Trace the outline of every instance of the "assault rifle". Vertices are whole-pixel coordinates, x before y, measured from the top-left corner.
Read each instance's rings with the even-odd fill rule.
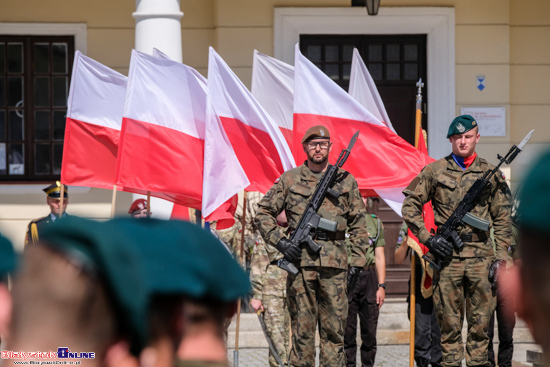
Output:
[[[502,157],[499,153],[497,156],[500,161],[498,165],[492,170],[486,172],[484,176],[475,181],[459,204],[457,208],[451,215],[443,225],[438,228],[438,234],[448,241],[453,243],[454,248],[459,252],[464,244],[459,239],[457,229],[466,224],[484,231],[489,231],[490,222],[482,219],[470,213],[470,211],[475,205],[480,195],[490,184],[490,180],[503,163],[510,164],[521,151],[526,144],[530,139],[535,130],[531,130],[518,146],[513,145],[505,157]],[[422,257],[431,264],[435,269],[440,270],[445,259],[438,258],[433,253],[431,257],[427,254]]]
[[[349,155],[359,135],[359,130],[353,136],[348,147],[341,152],[335,165],[330,165],[321,179],[318,184],[312,198],[308,204],[296,228],[292,233],[289,239],[294,246],[299,246],[306,243],[312,251],[316,253],[320,251],[321,247],[313,240],[313,236],[318,228],[330,232],[336,232],[337,228],[337,223],[333,221],[322,218],[317,212],[322,204],[327,194],[334,198],[338,198],[340,193],[332,188],[338,169],[343,166]],[[299,272],[296,266],[285,258],[278,260],[277,264],[280,268],[295,275]]]

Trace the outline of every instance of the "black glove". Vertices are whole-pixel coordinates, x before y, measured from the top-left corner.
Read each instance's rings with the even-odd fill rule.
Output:
[[[499,277],[501,273],[506,267],[506,261],[504,260],[495,260],[491,265],[490,269],[489,270],[488,279],[491,283],[493,292],[494,291],[496,291],[498,287]]]
[[[361,267],[352,267],[348,270],[347,279],[347,283],[346,294],[350,294],[354,289],[359,278],[360,273],[362,269]]]
[[[461,249],[464,245],[463,241],[460,238],[460,237],[456,231],[452,231],[451,233],[451,237],[455,245],[455,247],[457,250],[457,251]]]
[[[284,256],[288,261],[293,262],[298,261],[301,257],[301,249],[297,246],[294,245],[290,240],[286,238],[282,238],[278,243],[276,247]]]
[[[431,236],[425,244],[432,253],[438,257],[443,259],[449,256],[453,253],[453,247],[451,243],[450,243],[442,237],[437,234],[432,236]]]

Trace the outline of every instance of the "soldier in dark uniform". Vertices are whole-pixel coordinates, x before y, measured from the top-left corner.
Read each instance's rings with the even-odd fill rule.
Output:
[[[289,366],[315,366],[315,328],[319,325],[320,343],[320,366],[344,367],[346,363],[344,348],[344,331],[348,308],[348,301],[345,293],[348,266],[352,267],[354,273],[358,273],[365,265],[365,256],[368,245],[365,206],[361,198],[357,183],[351,174],[341,169],[338,170],[333,189],[339,192],[338,198],[325,198],[318,212],[321,217],[337,222],[337,231],[333,233],[318,230],[313,239],[322,247],[319,253],[313,253],[307,246],[301,248],[291,243],[286,234],[286,230],[277,225],[277,216],[285,210],[290,230],[295,229],[322,176],[328,167],[328,158],[332,143],[328,129],[323,126],[315,126],[307,130],[302,140],[303,148],[308,158],[303,165],[285,172],[258,204],[258,210],[255,220],[262,236],[268,246],[276,247],[286,259],[298,265],[299,271],[297,275],[289,274],[287,278],[287,303],[291,320],[292,334],[292,347],[289,357]],[[351,265],[348,260],[345,238],[346,230],[349,234],[351,245]]]
[[[385,301],[385,256],[384,252],[385,240],[382,221],[374,215],[367,215],[367,227],[370,245],[367,252],[366,264],[361,272],[355,289],[348,294],[349,309],[345,332],[345,349],[347,360],[347,367],[355,367],[357,354],[357,316],[359,315],[362,343],[360,348],[361,362],[361,367],[370,367],[374,366],[377,347],[376,333],[379,315],[379,310]]]
[[[50,208],[50,213],[43,217],[31,221],[28,225],[25,240],[25,247],[29,244],[35,244],[40,240],[40,236],[44,229],[44,227],[55,221],[60,216],[61,210],[61,183],[58,181],[43,189],[47,196],[47,203]],[[63,211],[63,216],[66,216],[66,208],[69,200],[67,186],[64,186]]]
[[[489,234],[469,225],[464,225],[459,228],[457,241],[463,243],[463,248],[458,253],[448,241],[437,234],[433,235],[426,229],[422,216],[422,208],[425,203],[432,200],[436,226],[441,226],[449,218],[472,185],[488,171],[495,168],[486,161],[476,155],[475,148],[480,137],[476,120],[471,115],[463,115],[454,119],[449,128],[448,137],[452,145],[452,154],[426,166],[404,191],[405,198],[402,209],[403,217],[412,232],[430,251],[451,260],[439,273],[439,284],[434,290],[434,304],[439,325],[441,329],[442,366],[460,366],[464,357],[464,346],[461,335],[465,309],[468,326],[468,335],[466,343],[466,362],[468,366],[488,366],[488,328],[490,319],[495,307],[494,285],[499,273],[504,269],[507,256],[507,250],[511,243],[512,236],[511,207],[511,193],[502,173],[492,176],[490,186],[483,193],[470,213],[490,222],[494,229],[495,251]],[[490,272],[498,274],[489,280]]]

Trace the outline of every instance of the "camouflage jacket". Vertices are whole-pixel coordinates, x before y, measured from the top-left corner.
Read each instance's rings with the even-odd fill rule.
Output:
[[[350,236],[352,258],[350,266],[364,267],[365,263],[365,256],[368,245],[368,237],[365,218],[366,212],[356,181],[351,174],[339,168],[333,188],[341,194],[337,199],[327,196],[319,209],[318,214],[323,218],[337,222],[336,240],[314,240],[323,248],[317,253],[312,252],[308,246],[303,246],[300,266],[317,266],[347,269],[348,263],[345,239],[346,229]],[[259,203],[258,212],[255,220],[265,241],[268,245],[275,246],[285,235],[282,228],[277,226],[276,217],[281,211],[285,210],[289,226],[291,230],[295,229],[306,207],[310,200],[323,173],[314,173],[305,164],[285,172]]]
[[[263,295],[285,297],[287,272],[281,269],[275,264],[270,263],[269,259],[268,250],[271,252],[279,252],[271,246],[268,249],[262,239],[254,248],[252,253],[250,277],[252,288],[252,299],[262,300]]]
[[[429,239],[430,235],[424,224],[422,217],[422,208],[425,203],[432,199],[436,226],[440,226],[449,218],[474,182],[490,169],[495,168],[485,160],[476,156],[474,161],[466,170],[462,170],[450,155],[424,167],[422,171],[403,192],[406,197],[403,203],[402,211],[403,217],[412,232],[423,244]],[[494,234],[496,245],[496,259],[507,259],[507,249],[511,246],[512,233],[511,210],[511,194],[502,173],[498,172],[491,179],[491,184],[481,195],[471,213],[482,219],[489,220],[494,228]],[[493,243],[490,239],[482,242],[464,242],[464,247],[460,253],[454,252],[453,256],[468,257],[494,256]],[[480,230],[466,224],[459,228],[459,235],[472,234],[470,233],[480,234]]]

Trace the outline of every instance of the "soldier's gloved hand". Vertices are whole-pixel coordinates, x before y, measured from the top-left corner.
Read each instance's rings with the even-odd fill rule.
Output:
[[[346,294],[352,293],[354,289],[358,280],[360,273],[362,269],[361,267],[356,267],[352,266],[348,271],[347,278],[347,283]]]
[[[284,256],[288,261],[293,262],[298,261],[301,257],[301,249],[297,246],[293,245],[291,241],[290,240],[286,238],[282,238],[278,243],[276,247]]]
[[[460,237],[456,231],[452,231],[451,234],[451,236],[457,250],[460,250],[464,245],[463,241],[460,238]]]
[[[504,271],[506,267],[506,261],[501,259],[502,260],[495,260],[491,265],[491,266],[489,270],[488,279],[491,283],[493,292],[494,291],[496,291],[498,287],[499,278],[502,271]]]
[[[437,234],[429,238],[425,244],[427,248],[437,256],[441,258],[444,258],[451,255],[453,252],[453,247],[451,243],[450,243],[442,237]]]

